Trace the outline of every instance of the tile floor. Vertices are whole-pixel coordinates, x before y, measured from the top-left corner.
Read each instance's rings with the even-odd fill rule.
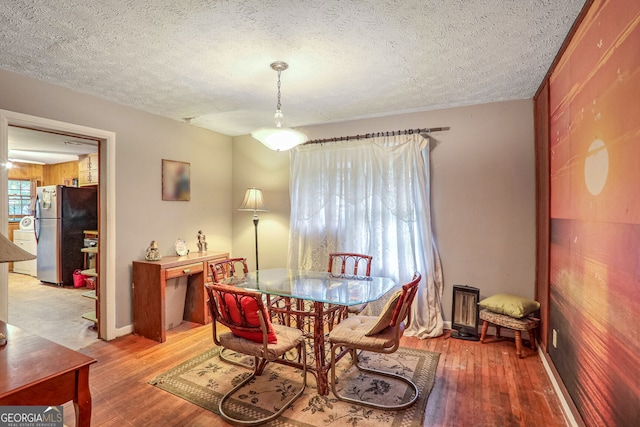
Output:
[[[97,334],[91,327],[93,323],[83,318],[82,315],[95,309],[94,300],[81,296],[88,288],[59,287],[42,283],[37,278],[23,274],[9,273],[9,323],[72,349],[77,350],[98,341]]]

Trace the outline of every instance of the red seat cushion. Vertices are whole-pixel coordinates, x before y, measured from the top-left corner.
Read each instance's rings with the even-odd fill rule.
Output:
[[[245,296],[240,298],[240,302],[248,323],[252,326],[260,326],[260,323],[258,315],[258,306],[254,298]],[[234,323],[241,324],[241,316],[238,311],[235,299],[231,294],[225,294],[225,303],[229,308],[229,312],[231,319]],[[254,332],[239,330],[232,328],[230,328],[234,335],[260,343],[263,342],[262,332]],[[277,344],[277,338],[269,317],[265,312],[265,321],[268,331],[268,343],[273,344]]]

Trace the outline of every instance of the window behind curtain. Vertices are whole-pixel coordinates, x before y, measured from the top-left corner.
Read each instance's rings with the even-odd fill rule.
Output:
[[[405,333],[423,338],[442,335],[443,321],[440,302],[442,293],[442,277],[439,259],[432,235],[429,193],[429,161],[428,140],[422,135],[414,134],[335,143],[302,145],[290,151],[290,229],[288,266],[292,268],[325,271],[328,265],[328,253],[333,252],[352,252],[368,254],[373,257],[371,275],[389,277],[399,286],[410,281],[415,271],[419,271],[423,278],[412,311],[412,324]],[[384,298],[367,305],[368,314],[378,314],[386,302]]]
[[[14,218],[18,218],[18,219],[31,214],[32,185],[30,180],[12,179],[8,179],[8,215],[10,219]]]

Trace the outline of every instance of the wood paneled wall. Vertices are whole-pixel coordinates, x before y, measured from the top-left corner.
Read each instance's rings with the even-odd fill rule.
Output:
[[[37,185],[69,185],[73,179],[77,179],[78,175],[78,161],[73,161],[51,165],[40,165],[24,163],[13,163],[13,167],[8,170],[8,179],[14,179],[37,180]],[[14,222],[10,222],[8,228],[8,238],[13,241],[13,231],[19,229],[19,224]]]
[[[41,182],[43,181],[44,171],[44,167],[47,165],[41,165],[22,163],[13,163],[13,165],[8,171],[8,179],[36,179]]]
[[[535,98],[538,222],[538,235],[536,295],[540,302],[543,321],[542,344],[559,385],[577,421],[587,426],[640,425],[638,378],[640,374],[640,338],[637,333],[637,314],[640,310],[638,253],[640,249],[640,203],[637,165],[640,129],[637,118],[640,111],[640,58],[637,54],[640,43],[640,4],[635,0],[594,0],[588,2]]]
[[[51,165],[40,165],[25,163],[13,163],[13,167],[8,170],[8,179],[14,179],[37,180],[37,185],[70,185],[73,179],[78,179],[78,161],[74,161]],[[8,238],[13,242],[13,235],[14,231],[19,229],[19,223],[15,222],[9,222],[8,227]],[[13,263],[9,263],[9,271],[13,271]]]
[[[12,168],[8,170],[8,179],[38,179],[38,185],[70,185],[71,180],[78,178],[78,161],[72,161],[50,165],[40,165],[24,163],[14,163]]]
[[[48,165],[44,168],[43,181],[43,185],[71,185],[71,181],[78,178],[78,164],[77,160],[72,162],[68,162],[52,165]]]
[[[536,274],[536,300],[541,303],[540,312],[541,321],[540,334],[540,345],[546,353],[548,346],[549,326],[549,246],[550,234],[549,205],[550,201],[549,170],[549,84],[547,79],[543,84],[541,89],[534,99],[535,111],[535,140],[536,162],[536,205],[537,213],[536,220],[537,224],[536,255],[537,259]]]

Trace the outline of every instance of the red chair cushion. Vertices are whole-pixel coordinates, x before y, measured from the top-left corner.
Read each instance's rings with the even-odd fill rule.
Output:
[[[248,323],[252,326],[260,326],[260,323],[258,315],[258,306],[254,298],[245,296],[240,298],[240,302]],[[229,294],[225,294],[225,303],[229,308],[229,312],[232,322],[240,324],[241,322],[241,315],[238,311],[234,297]],[[260,343],[264,342],[262,332],[255,332],[239,330],[232,328],[230,328],[233,334],[246,339]],[[277,344],[277,338],[269,317],[264,315],[268,331],[268,343],[273,344]]]

